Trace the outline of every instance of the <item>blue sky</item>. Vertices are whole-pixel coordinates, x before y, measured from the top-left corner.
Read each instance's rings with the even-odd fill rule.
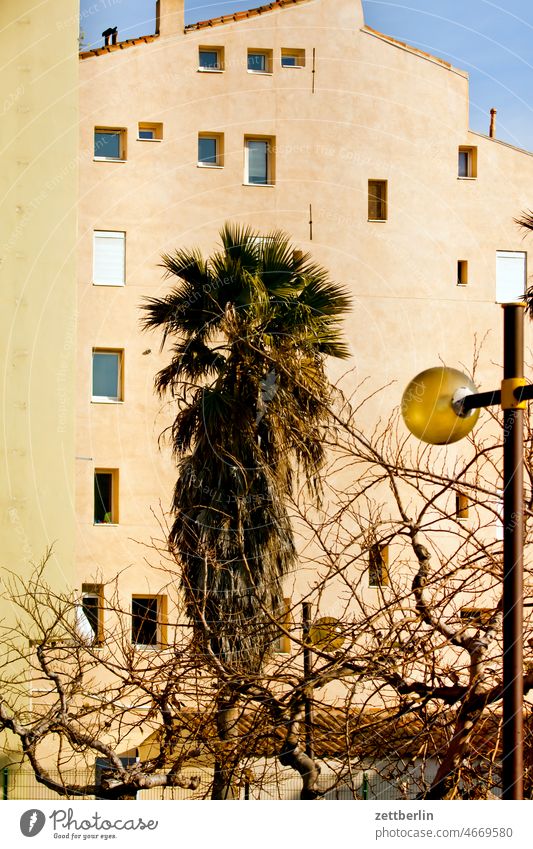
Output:
[[[498,138],[533,151],[533,0],[414,0],[363,0],[366,24],[441,57],[470,72],[470,128],[482,132],[488,132],[489,111],[494,105],[498,110]],[[155,0],[81,0],[81,27],[85,34],[85,45],[102,45],[101,32],[109,26],[118,26],[121,40],[154,32]],[[185,0],[187,23],[261,5],[262,0],[207,2],[200,0]]]

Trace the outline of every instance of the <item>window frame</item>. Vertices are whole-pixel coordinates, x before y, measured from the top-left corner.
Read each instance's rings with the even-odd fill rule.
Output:
[[[168,627],[168,605],[167,596],[162,594],[138,593],[133,593],[131,599],[131,645],[138,650],[160,650],[166,648],[168,644],[167,625]],[[133,600],[147,600],[157,600],[156,623],[155,621],[156,633],[156,641],[153,643],[139,643],[134,641],[134,623]]]
[[[223,73],[225,69],[224,64],[224,47],[220,46],[200,45],[198,48],[198,71],[205,73]],[[201,53],[215,53],[217,56],[217,66],[215,67],[206,66],[201,64]]]
[[[469,520],[469,509],[470,503],[467,494],[461,491],[456,491],[455,496],[455,516],[458,521],[465,522]]]
[[[388,221],[389,210],[388,189],[388,180],[384,179],[368,178],[367,196],[368,210],[367,210],[369,222],[383,222]],[[373,184],[380,185],[383,189],[383,195],[378,198],[375,194],[371,194],[371,187]],[[371,203],[375,203],[380,205],[379,213],[381,213],[380,217],[371,217]]]
[[[92,280],[92,285],[97,286],[101,286],[122,287],[126,285],[126,232],[115,230],[95,230],[93,232],[93,257]],[[97,280],[96,278],[97,240],[105,238],[114,239],[122,242],[122,282]]]
[[[305,68],[306,57],[304,48],[281,48],[280,59],[280,64],[282,68],[286,68],[296,70]],[[294,57],[295,61],[295,64],[287,63],[289,64],[284,63],[284,59],[289,59]]]
[[[458,154],[457,179],[462,180],[472,180],[477,178],[477,147],[468,145],[460,145],[458,149]],[[460,174],[461,169],[460,165],[461,161],[461,154],[466,154],[467,160],[466,174]]]
[[[211,169],[219,169],[224,167],[224,134],[213,132],[203,131],[198,133],[198,146],[197,167]],[[215,142],[215,163],[204,162],[200,160],[200,139],[213,139]]]
[[[275,187],[275,137],[271,136],[251,135],[244,136],[244,178],[243,185],[255,187]],[[249,167],[250,163],[249,158],[249,146],[250,142],[263,142],[267,144],[266,153],[266,182],[251,182],[249,179]]]
[[[285,631],[289,632],[293,623],[292,610],[292,599],[284,596],[283,601],[283,608],[279,617],[279,624]],[[272,649],[273,653],[278,654],[291,654],[291,640],[288,634],[280,632],[278,636],[275,638]]]
[[[85,598],[97,598],[96,615],[96,630],[93,645],[101,645],[104,641],[104,584],[82,583],[82,608],[89,624],[92,628],[91,620],[87,613],[87,610],[83,602]]]
[[[92,403],[102,403],[106,404],[113,403],[122,403],[124,400],[124,348],[93,347],[92,350],[91,367],[91,399]],[[118,358],[117,381],[117,397],[107,396],[94,395],[94,357],[99,354],[106,355],[116,355]]]
[[[273,71],[273,50],[266,48],[247,48],[247,72],[252,74],[265,75],[272,75]],[[254,69],[249,67],[249,61],[251,56],[260,56],[264,57],[265,63],[265,67],[262,69]]]
[[[457,286],[468,286],[468,260],[457,260]]]
[[[94,127],[93,138],[93,161],[116,162],[127,162],[127,129],[124,127],[107,127],[98,125]],[[99,156],[96,152],[96,137],[98,133],[115,134],[119,136],[119,157]]]
[[[94,486],[93,511],[93,525],[98,527],[107,526],[117,526],[119,523],[119,472],[118,468],[114,468],[95,467],[93,475]],[[110,510],[104,512],[104,520],[99,522],[97,519],[96,489],[97,483],[97,475],[105,475],[111,476],[111,499]],[[106,522],[105,517],[110,515],[110,519]]]
[[[137,141],[146,142],[161,142],[163,139],[163,124],[160,122],[138,122]],[[148,131],[152,132],[154,135],[150,138],[142,138],[140,134]]]

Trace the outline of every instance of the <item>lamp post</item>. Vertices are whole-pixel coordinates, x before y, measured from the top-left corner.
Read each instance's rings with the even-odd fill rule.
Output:
[[[533,385],[527,386],[523,374],[523,329],[525,303],[504,304],[504,354],[503,377],[500,390],[480,393],[466,376],[453,369],[437,368],[421,373],[407,387],[402,400],[402,414],[409,429],[419,438],[432,444],[447,444],[465,437],[475,425],[481,407],[500,405],[504,412],[503,437],[504,538],[503,555],[503,685],[502,794],[504,799],[518,800],[523,798],[523,410],[528,400],[533,398]]]

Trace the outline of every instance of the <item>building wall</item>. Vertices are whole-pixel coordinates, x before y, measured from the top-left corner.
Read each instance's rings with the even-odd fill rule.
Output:
[[[159,353],[159,338],[139,332],[140,305],[144,296],[165,294],[169,285],[157,267],[162,253],[197,245],[207,253],[216,248],[218,231],[226,220],[245,222],[264,232],[280,227],[290,234],[296,246],[309,252],[352,291],[355,307],[345,327],[353,353],[353,371],[343,386],[348,391],[369,375],[375,387],[392,382],[391,389],[369,405],[368,419],[390,415],[408,381],[420,370],[443,361],[452,366],[472,363],[474,335],[487,336],[478,376],[480,387],[498,386],[500,376],[493,363],[501,361],[501,308],[495,304],[496,251],[526,249],[513,219],[532,202],[533,156],[468,130],[468,81],[466,73],[364,27],[360,0],[310,0],[258,15],[185,31],[179,21],[180,3],[161,1],[161,35],[149,42],[86,56],[81,67],[81,158],[77,436],[77,489],[79,582],[120,572],[123,601],[163,580],[152,569],[162,558],[146,545],[163,535],[153,517],[168,508],[176,473],[168,451],[159,449],[157,439],[172,411],[153,397],[153,377],[169,355]],[[92,235],[94,229],[127,231],[127,270],[125,287],[92,286]],[[91,404],[91,352],[93,347],[125,348],[125,391],[123,404]],[[275,138],[275,186],[244,186],[244,137],[249,134]],[[120,522],[117,526],[93,525],[93,468],[120,468]],[[94,126],[127,129],[127,162],[105,162],[93,160]],[[224,133],[224,168],[197,167],[197,140],[200,132]],[[388,180],[388,221],[367,221],[368,179]],[[198,72],[198,46],[224,47],[223,73]],[[258,75],[247,71],[247,48],[273,50],[273,74]],[[458,146],[477,147],[478,178],[458,179]],[[163,123],[163,141],[155,143],[135,140],[139,121]],[[305,68],[281,68],[281,48],[305,49]],[[456,285],[457,259],[469,260],[469,283],[464,288]],[[346,364],[331,363],[332,378],[346,371]],[[459,448],[449,449],[452,463]]]
[[[0,315],[0,391],[2,427],[0,431],[0,567],[24,578],[53,545],[46,577],[57,591],[73,585],[75,525],[74,506],[74,411],[76,312],[76,243],[78,155],[78,6],[70,0],[45,0],[39,4],[26,0],[2,0],[0,7],[0,50],[2,57],[0,108],[0,288],[3,294]],[[0,619],[13,625],[16,612],[2,593]]]

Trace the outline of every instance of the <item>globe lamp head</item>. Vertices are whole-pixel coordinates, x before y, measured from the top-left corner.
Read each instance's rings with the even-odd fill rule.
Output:
[[[458,370],[444,367],[435,367],[419,373],[409,384],[402,397],[401,410],[404,421],[411,433],[424,442],[436,445],[448,444],[458,441],[468,435],[475,425],[479,416],[479,408],[462,413],[460,403],[466,396],[477,393],[477,388],[469,378]]]

